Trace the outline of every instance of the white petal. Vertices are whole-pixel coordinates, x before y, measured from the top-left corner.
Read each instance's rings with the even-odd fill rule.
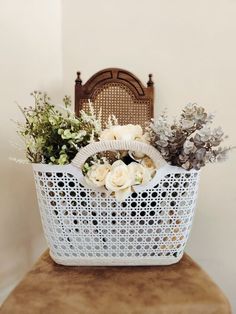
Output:
[[[120,190],[115,192],[115,196],[118,201],[121,202],[125,200],[131,193],[132,191],[130,186],[125,189]]]
[[[118,160],[116,161],[112,164],[111,169],[113,169],[117,167],[122,165],[123,166],[127,166],[122,160]]]

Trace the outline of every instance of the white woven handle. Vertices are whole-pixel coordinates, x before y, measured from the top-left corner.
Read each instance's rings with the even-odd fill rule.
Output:
[[[89,157],[97,153],[105,151],[129,150],[132,151],[139,152],[143,153],[152,159],[157,169],[167,164],[159,152],[152,146],[148,144],[142,142],[136,141],[112,140],[105,140],[103,141],[95,142],[88,145],[84,147],[80,150],[72,161],[72,165],[76,166],[77,168],[82,169],[85,162]]]

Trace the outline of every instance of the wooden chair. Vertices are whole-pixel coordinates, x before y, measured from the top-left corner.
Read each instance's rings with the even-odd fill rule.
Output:
[[[139,124],[145,127],[145,122],[149,121],[153,116],[154,94],[154,84],[150,73],[146,88],[137,77],[131,73],[123,69],[115,68],[107,68],[96,73],[83,85],[80,76],[80,72],[77,72],[77,78],[75,82],[75,112],[78,116],[80,109],[88,109],[88,100],[90,99],[96,109],[102,108],[102,119],[103,125],[109,115],[114,114],[118,119],[119,124]]]
[[[9,296],[0,309],[1,314],[35,314],[48,313],[67,314],[76,313],[99,314],[142,313],[149,314],[158,313],[187,314],[191,313],[200,314],[230,314],[231,310],[228,301],[221,291],[209,277],[186,253],[178,264],[158,267],[151,266],[133,267],[85,267],[68,267],[55,264],[50,257],[47,250],[38,260],[35,265]],[[86,84],[82,85],[79,72],[76,82],[75,91],[75,106],[76,114],[79,115],[79,110],[87,106],[88,99],[91,99],[96,107],[103,107],[103,118],[113,113],[120,119],[120,123],[144,123],[153,116],[153,83],[150,74],[147,88],[133,75],[125,70],[111,68],[101,71],[92,76]]]

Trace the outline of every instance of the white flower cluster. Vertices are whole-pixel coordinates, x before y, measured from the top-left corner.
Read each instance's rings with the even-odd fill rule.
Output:
[[[141,163],[133,162],[127,165],[121,160],[115,161],[112,165],[107,162],[103,163],[96,163],[91,166],[85,176],[85,179],[88,185],[95,188],[100,187],[105,187],[109,191],[115,194],[115,196],[118,201],[122,201],[130,195],[132,191],[132,187],[135,185],[140,185],[148,183],[151,179],[155,171],[154,163],[150,160],[146,161],[148,157],[144,157],[146,158],[145,162]],[[145,165],[148,164],[148,167]]]
[[[149,157],[142,153],[138,152],[128,152],[133,161],[126,165],[123,160],[117,160],[111,164],[110,164],[108,160],[103,159],[102,164],[99,160],[90,167],[86,164],[86,172],[85,179],[88,185],[95,187],[104,187],[109,191],[113,193],[118,201],[121,201],[128,197],[132,191],[132,187],[135,185],[147,184],[154,175],[156,170],[153,162]],[[147,142],[147,138],[140,125],[133,125],[129,124],[124,126],[118,125],[113,125],[101,132],[100,139],[101,141],[108,140],[135,140]],[[128,154],[126,152],[123,156]]]

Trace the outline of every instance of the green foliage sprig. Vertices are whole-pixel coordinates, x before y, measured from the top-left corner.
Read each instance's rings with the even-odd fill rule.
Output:
[[[50,99],[46,93],[36,91],[30,94],[34,97],[34,107],[25,108],[20,108],[25,118],[25,123],[18,123],[19,128],[18,132],[25,142],[26,148],[26,156],[29,161],[33,163],[41,163],[61,165],[68,164],[74,158],[80,147],[82,147],[94,140],[97,140],[101,130],[101,119],[96,114],[91,106],[89,112],[82,111],[79,118],[74,115],[68,108],[71,104],[71,99],[66,95],[63,100],[64,104],[63,110],[61,112],[55,105],[51,103]]]

